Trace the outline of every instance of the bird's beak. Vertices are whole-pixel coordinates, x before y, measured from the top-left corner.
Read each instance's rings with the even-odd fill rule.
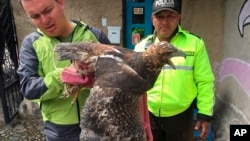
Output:
[[[169,54],[169,64],[173,69],[177,69],[176,68],[174,64],[171,60],[171,58],[176,57],[184,57],[182,58],[186,59],[186,55],[184,51],[177,49],[178,50],[170,53]]]

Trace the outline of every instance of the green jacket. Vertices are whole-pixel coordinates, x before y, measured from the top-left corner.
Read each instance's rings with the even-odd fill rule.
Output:
[[[25,37],[22,44],[20,51],[20,63],[19,67],[17,71],[20,77],[21,94],[28,99],[38,103],[40,105],[43,118],[44,121],[48,121],[58,125],[66,125],[79,124],[80,119],[79,118],[80,112],[84,104],[85,100],[89,93],[89,89],[82,89],[78,100],[75,104],[71,105],[72,96],[66,99],[59,98],[63,92],[64,88],[60,78],[60,75],[63,69],[71,64],[71,60],[62,61],[58,61],[57,56],[53,50],[56,44],[60,43],[59,39],[49,37],[42,33],[43,32],[38,31],[30,34]],[[76,22],[76,26],[73,33],[72,38],[72,42],[97,41],[102,43],[109,44],[109,41],[102,31],[96,28],[87,26],[86,24],[80,22]]]
[[[175,70],[168,65],[164,66],[154,85],[154,87],[147,92],[148,100],[148,107],[150,112],[159,117],[168,117],[176,115],[186,110],[193,102],[196,98],[197,102],[196,104],[197,106],[199,115],[205,120],[209,120],[213,113],[214,99],[214,76],[210,64],[208,55],[205,46],[204,41],[199,37],[184,30],[179,26],[178,31],[175,36],[171,39],[170,43],[174,45],[185,52],[187,56],[185,60],[182,58],[173,58],[172,60],[177,69]],[[155,35],[150,35],[144,39],[139,43],[135,47],[135,51],[143,51],[153,42],[157,42]]]

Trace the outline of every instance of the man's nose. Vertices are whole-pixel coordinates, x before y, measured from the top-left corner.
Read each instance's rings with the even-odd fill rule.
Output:
[[[43,14],[41,16],[41,22],[44,24],[48,24],[49,20],[49,17],[47,15]]]

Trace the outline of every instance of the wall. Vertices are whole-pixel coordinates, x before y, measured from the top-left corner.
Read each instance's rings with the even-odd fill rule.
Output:
[[[225,0],[216,0],[216,4],[213,2],[209,0],[181,0],[183,1],[182,12],[182,19],[181,23],[184,28],[192,32],[193,33],[198,35],[203,38],[206,44],[208,53],[209,53],[211,64],[214,62],[220,61],[223,54],[222,50],[223,46],[223,24],[224,18],[223,18],[225,6],[224,7]]]
[[[106,34],[108,33],[107,29],[107,26],[111,26],[120,26],[122,29],[122,0],[100,0],[102,1],[96,0],[75,0],[73,1],[69,0],[65,0],[65,14],[67,15],[68,19],[81,20],[90,25],[93,26],[97,27],[103,30]],[[34,31],[35,29],[31,22],[30,21],[27,17],[17,1],[18,0],[13,0],[12,2],[14,18],[15,18],[16,26],[18,34],[18,38],[19,46],[21,46],[22,39],[23,39],[25,35]],[[106,17],[107,21],[107,25],[106,27],[101,25],[101,19]],[[121,44],[122,42],[122,33],[121,35]]]
[[[249,14],[250,16],[250,0],[241,0],[235,1],[231,0],[227,0],[225,4],[226,8],[225,11],[224,32],[223,36],[224,40],[223,53],[223,60],[216,65],[217,85],[218,88],[217,93],[217,104],[215,108],[215,112],[217,113],[217,119],[215,124],[217,128],[217,136],[224,140],[228,140],[229,129],[229,125],[234,124],[249,124],[250,116],[249,104],[250,98],[250,77],[249,79],[250,61],[249,49],[250,41],[250,26],[246,26],[250,24]]]
[[[216,101],[214,111],[215,120],[213,121],[214,135],[214,140],[223,141],[229,141],[229,130],[231,124],[249,124],[250,116],[249,104],[250,98],[250,80],[249,76],[250,70],[250,56],[249,52],[250,38],[250,26],[247,26],[250,22],[249,14],[250,16],[250,0],[217,0],[216,2],[208,0],[183,0],[183,21],[182,19],[183,26],[201,36],[205,40],[210,58],[216,78],[216,85],[215,89],[216,95]]]

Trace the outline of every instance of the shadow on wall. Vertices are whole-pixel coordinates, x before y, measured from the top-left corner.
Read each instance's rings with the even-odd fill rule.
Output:
[[[230,133],[230,125],[237,124],[244,124],[249,123],[249,121],[244,113],[233,104],[226,101],[231,101],[230,96],[233,93],[229,91],[231,90],[224,90],[220,95],[216,95],[216,100],[214,112],[216,114],[214,115],[215,119],[213,122],[213,129],[214,141],[229,141]]]
[[[230,125],[235,124],[249,124],[248,115],[247,109],[248,101],[250,94],[250,89],[249,85],[250,79],[246,74],[250,73],[250,64],[243,60],[236,58],[225,58],[220,64],[216,64],[213,68],[216,76],[216,83],[220,84],[218,92],[216,92],[216,101],[215,105],[214,114],[215,119],[213,122],[213,133],[215,141],[228,141],[230,136]]]

